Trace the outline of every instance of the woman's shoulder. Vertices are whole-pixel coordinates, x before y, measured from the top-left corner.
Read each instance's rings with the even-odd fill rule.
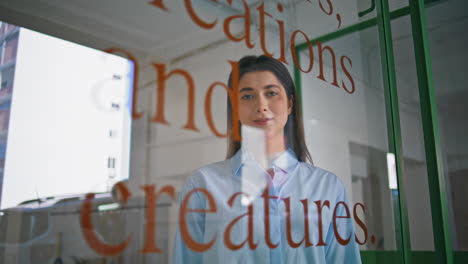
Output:
[[[306,162],[300,161],[299,160],[298,165],[299,170],[309,172],[307,173],[315,174],[320,176],[333,177],[338,177],[332,172],[312,164]]]
[[[216,175],[221,176],[227,174],[230,170],[230,161],[228,160],[224,160],[212,163],[200,167],[194,170],[192,174],[193,177],[205,177],[209,175]]]
[[[220,161],[205,165],[196,169],[188,176],[186,180],[185,185],[191,185],[194,187],[205,187],[209,183],[214,181],[215,182],[227,177],[230,175],[231,168],[229,160]]]
[[[319,181],[320,182],[325,182],[331,184],[335,186],[344,186],[343,183],[339,177],[334,173],[330,171],[314,165],[305,162],[299,161],[298,164],[298,173],[303,177],[305,177],[315,182]]]

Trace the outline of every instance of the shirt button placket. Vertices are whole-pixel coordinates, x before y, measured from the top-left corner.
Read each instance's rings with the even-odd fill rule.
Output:
[[[269,204],[270,208],[271,238],[273,243],[278,243],[278,247],[270,251],[270,263],[278,264],[282,263],[282,250],[281,239],[282,241],[281,235],[280,214],[278,208],[279,199],[272,199]],[[278,188],[272,187],[270,192],[271,196],[278,196]]]

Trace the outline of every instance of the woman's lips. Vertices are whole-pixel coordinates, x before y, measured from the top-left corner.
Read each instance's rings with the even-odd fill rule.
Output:
[[[258,125],[259,125],[263,126],[269,124],[267,123],[273,119],[274,118],[260,118],[262,119],[257,119],[253,121]]]

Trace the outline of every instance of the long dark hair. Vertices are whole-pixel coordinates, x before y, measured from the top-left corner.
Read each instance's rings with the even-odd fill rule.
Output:
[[[293,150],[299,160],[303,162],[309,161],[312,165],[312,159],[305,142],[303,125],[301,109],[297,95],[294,83],[286,67],[279,61],[273,58],[263,55],[259,56],[246,56],[240,59],[238,63],[238,75],[240,80],[244,74],[251,72],[268,71],[274,74],[281,83],[285,89],[288,99],[292,99],[293,104],[293,108],[284,128],[284,133],[286,140],[286,145]],[[241,147],[241,142],[234,139],[233,133],[231,132],[228,136],[228,140],[227,159],[231,158]],[[227,125],[228,131],[231,131],[233,126],[233,122],[232,107],[231,100],[236,100],[239,98],[228,98],[227,103]],[[232,88],[232,71],[229,76],[228,85],[231,90]],[[240,121],[238,126],[240,130]]]

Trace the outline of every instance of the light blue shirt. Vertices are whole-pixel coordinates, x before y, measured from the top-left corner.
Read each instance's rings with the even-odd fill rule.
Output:
[[[199,243],[207,243],[215,239],[211,248],[201,253],[192,251],[183,240],[180,229],[177,230],[172,260],[174,264],[209,263],[342,263],[361,263],[359,249],[355,239],[355,233],[353,225],[353,207],[347,201],[344,186],[337,176],[332,173],[309,164],[298,161],[292,150],[287,150],[273,161],[272,165],[275,170],[280,169],[286,176],[280,185],[273,185],[268,188],[269,195],[277,197],[268,199],[269,219],[265,219],[265,198],[260,193],[253,201],[253,242],[258,246],[251,250],[247,241],[240,249],[232,250],[224,244],[227,227],[231,224],[228,236],[234,245],[238,245],[247,240],[249,232],[249,218],[246,214],[249,208],[241,203],[241,196],[236,196],[231,208],[228,202],[232,195],[242,191],[242,167],[252,163],[251,157],[238,152],[230,159],[208,165],[197,170],[186,180],[179,197],[180,204],[189,192],[197,188],[202,188],[208,191],[216,205],[216,211],[207,213],[186,213],[185,218],[190,237]],[[206,193],[196,191],[189,198],[187,208],[196,209],[210,209]],[[297,247],[293,247],[288,242],[288,234],[294,243],[298,243],[305,238],[306,220],[308,223],[311,246],[306,247],[306,240]],[[336,218],[336,230],[334,226],[333,215],[336,206],[335,216],[347,216],[345,206],[336,204],[341,201],[347,204],[350,218]],[[284,199],[289,197],[290,211],[290,233],[287,229],[288,216]],[[346,246],[339,244],[335,233],[337,229],[342,239],[350,239]],[[269,232],[270,242],[279,245],[272,250],[267,244],[265,232]],[[319,203],[321,207],[321,236],[319,225]],[[258,171],[268,177],[267,172],[258,165]],[[307,200],[307,215],[304,214],[305,200]],[[269,230],[265,230],[266,220],[270,223]],[[320,238],[325,245],[318,245]],[[330,207],[325,206],[327,200]]]

